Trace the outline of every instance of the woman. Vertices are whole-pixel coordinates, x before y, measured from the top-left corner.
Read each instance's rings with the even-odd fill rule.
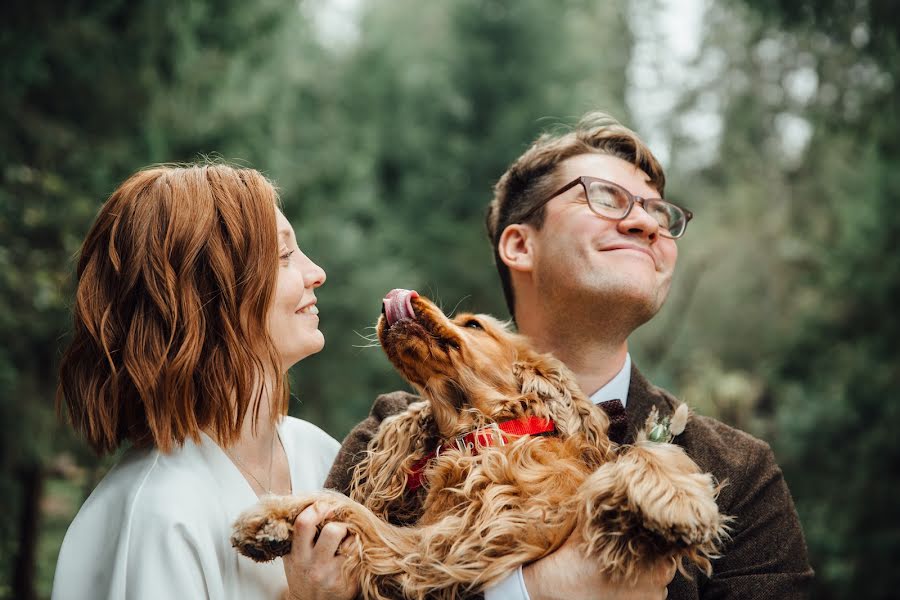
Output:
[[[318,327],[315,291],[325,280],[325,273],[299,250],[292,227],[280,211],[274,187],[257,171],[220,165],[195,165],[180,167],[161,166],[138,172],[122,184],[103,206],[84,243],[79,261],[73,339],[61,362],[59,395],[76,430],[102,455],[127,445],[128,450],[86,501],[68,530],[58,559],[53,599],[278,598],[283,591],[288,598],[351,598],[357,587],[341,578],[346,527],[330,522],[315,536],[328,507],[314,507],[297,517],[292,552],[281,561],[260,565],[238,555],[229,542],[232,521],[263,494],[312,491],[320,488],[340,445],[312,424],[285,416],[289,399],[285,374],[292,364],[322,349],[325,340]]]

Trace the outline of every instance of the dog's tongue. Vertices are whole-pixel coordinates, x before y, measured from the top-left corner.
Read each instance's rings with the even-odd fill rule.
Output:
[[[389,327],[401,320],[416,317],[410,300],[419,296],[417,292],[412,290],[398,289],[393,289],[383,298],[383,308],[386,320]]]

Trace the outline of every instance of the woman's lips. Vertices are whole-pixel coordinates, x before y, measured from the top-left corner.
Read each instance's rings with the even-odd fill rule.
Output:
[[[301,314],[318,315],[319,311],[316,305],[315,299],[313,302],[307,304],[300,308],[295,311],[296,314]]]

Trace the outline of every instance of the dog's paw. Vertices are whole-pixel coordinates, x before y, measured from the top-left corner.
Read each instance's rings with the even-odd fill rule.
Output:
[[[587,543],[587,552],[609,567],[612,575],[630,577],[650,559],[666,556],[688,559],[707,572],[727,534],[727,519],[720,514],[716,501],[716,488],[711,475],[702,472],[680,447],[665,443],[640,442],[626,449],[615,462],[605,464],[588,478],[579,492],[585,496],[582,537]]]
[[[630,472],[630,476],[625,478],[629,499],[641,516],[643,526],[679,549],[694,549],[703,554],[714,556],[717,547],[726,535],[727,520],[719,511],[716,501],[717,489],[712,475],[702,472],[680,447],[670,444],[646,443],[636,445],[620,461],[620,467]]]
[[[298,502],[298,498],[271,496],[263,499],[255,506],[242,513],[234,525],[230,543],[242,554],[258,562],[267,562],[289,553],[292,543],[294,519],[305,506]]]

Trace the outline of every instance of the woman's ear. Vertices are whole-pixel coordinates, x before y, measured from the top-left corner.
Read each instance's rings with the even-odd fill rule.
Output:
[[[530,271],[534,260],[534,252],[532,236],[534,229],[529,225],[517,223],[507,226],[501,234],[498,244],[498,256],[510,270],[521,271]]]

